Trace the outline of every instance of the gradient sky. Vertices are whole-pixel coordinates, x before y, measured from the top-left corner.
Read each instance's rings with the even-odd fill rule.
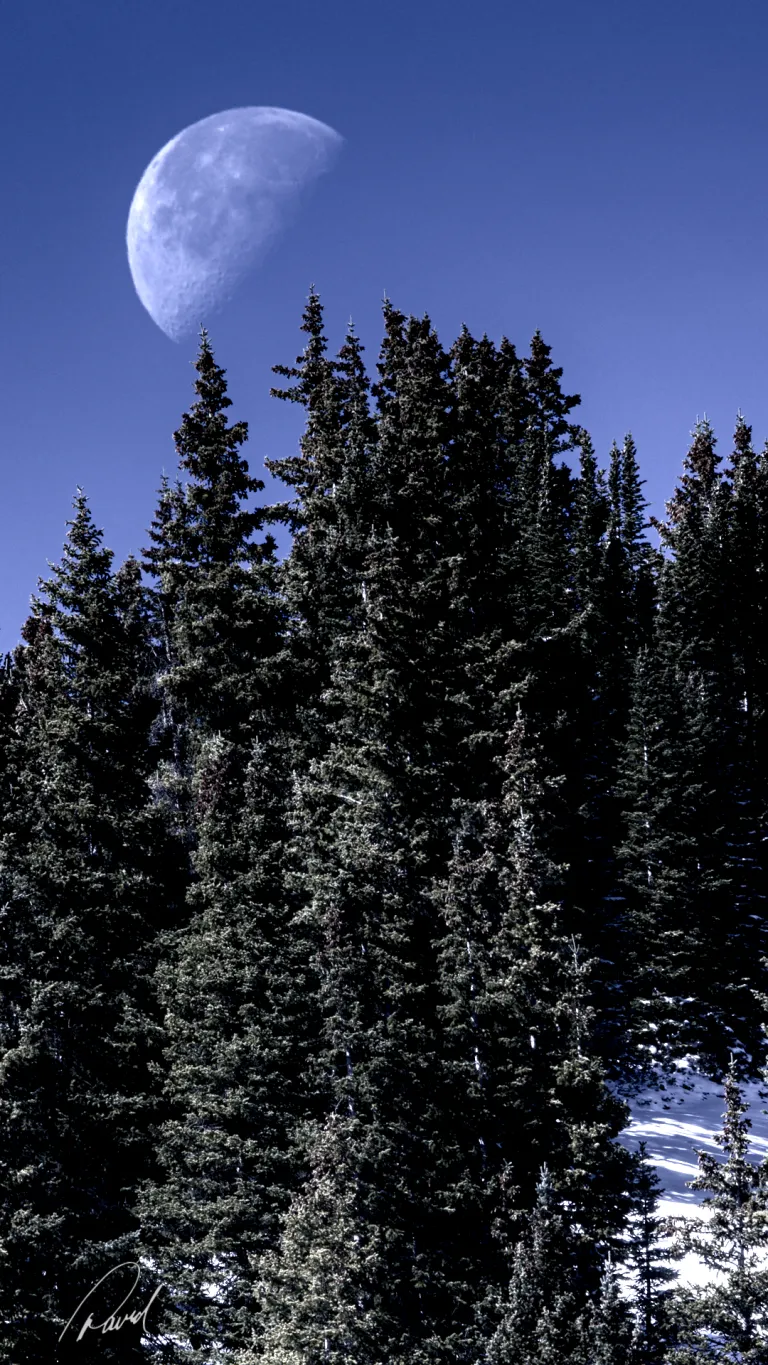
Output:
[[[118,559],[143,547],[162,470],[175,471],[172,432],[191,397],[193,344],[173,344],[155,327],[134,293],[125,255],[125,223],[134,188],[152,155],[186,125],[226,108],[263,104],[293,108],[330,124],[347,139],[342,156],[248,285],[209,326],[218,360],[228,368],[234,416],[250,421],[250,465],[293,451],[299,428],[295,409],[268,398],[271,364],[291,361],[300,345],[299,316],[311,281],[325,300],[330,340],[337,346],[351,314],[375,362],[384,292],[405,312],[429,312],[447,344],[465,321],[475,333],[506,334],[522,349],[539,326],[565,370],[564,385],[584,397],[579,415],[605,461],[611,441],[632,429],[656,512],[671,493],[695,418],[707,414],[727,455],[736,412],[741,408],[761,445],[768,434],[768,81],[768,9],[742,0],[644,0],[636,5],[608,0],[479,0],[474,5],[451,0],[298,0],[270,6],[260,0],[27,0],[0,10],[0,77],[7,130],[2,142],[1,357],[0,651],[14,645],[38,576],[59,556],[74,489],[81,483]]]

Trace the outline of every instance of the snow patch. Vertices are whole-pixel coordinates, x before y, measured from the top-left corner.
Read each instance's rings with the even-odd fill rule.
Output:
[[[704,1150],[723,1157],[722,1150],[715,1141],[715,1135],[721,1131],[725,1105],[723,1085],[681,1063],[678,1077],[660,1079],[658,1085],[627,1098],[632,1120],[617,1139],[629,1150],[637,1151],[641,1141],[645,1141],[649,1163],[655,1167],[663,1188],[663,1195],[659,1202],[658,1215],[663,1218],[707,1217],[708,1211],[700,1206],[707,1192],[690,1190],[689,1185],[698,1172],[697,1150]],[[756,1165],[768,1156],[768,1092],[761,1083],[752,1082],[741,1085],[742,1094],[749,1107],[751,1158]],[[711,1283],[714,1275],[692,1254],[675,1263],[681,1286]]]

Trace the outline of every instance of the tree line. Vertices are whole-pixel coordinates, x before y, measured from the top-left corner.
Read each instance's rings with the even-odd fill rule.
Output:
[[[117,568],[79,490],[60,562],[42,584],[0,681],[0,1343],[8,1361],[162,1360],[270,1365],[586,1365],[768,1359],[761,1289],[745,1318],[747,1257],[731,1317],[671,1289],[652,1171],[615,1142],[628,1114],[620,1096],[685,1055],[729,1081],[725,1166],[701,1175],[725,1186],[747,1245],[760,1245],[765,1172],[747,1161],[739,1083],[764,1065],[766,830],[768,791],[768,462],[741,416],[724,465],[709,424],[699,422],[654,548],[633,439],[613,447],[604,471],[539,333],[526,354],[463,331],[446,351],[430,322],[384,305],[384,337],[373,383],[353,328],[336,356],[329,353],[320,299],[312,292],[303,315],[304,350],[273,393],[305,411],[299,453],[265,463],[286,488],[285,502],[267,505],[243,455],[247,424],[230,421],[226,377],[202,333],[193,404],[175,435],[181,478],[163,482],[144,555]],[[77,1336],[66,1322],[105,1273],[129,1262],[164,1286],[143,1325]],[[291,530],[291,551],[280,560],[272,527]],[[634,1297],[619,1285],[628,1265],[638,1266]]]

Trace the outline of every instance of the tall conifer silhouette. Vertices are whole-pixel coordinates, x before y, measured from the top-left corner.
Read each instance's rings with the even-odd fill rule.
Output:
[[[152,1139],[159,1116],[159,1095],[151,1070],[159,1055],[159,1022],[151,986],[160,933],[175,921],[176,857],[149,789],[154,757],[149,733],[157,708],[150,691],[151,663],[147,605],[134,561],[113,575],[111,552],[105,549],[83,494],[78,493],[62,560],[42,586],[16,657],[17,702],[9,734],[15,797],[5,816],[0,877],[17,956],[3,1042],[0,1146],[3,1181],[2,1217],[3,1349],[10,1357],[138,1359],[135,1330],[117,1345],[56,1339],[88,1290],[121,1261],[135,1259],[138,1227],[133,1207],[137,1186],[153,1169]]]

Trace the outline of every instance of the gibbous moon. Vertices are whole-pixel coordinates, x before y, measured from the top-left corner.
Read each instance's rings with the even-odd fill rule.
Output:
[[[260,259],[290,215],[304,189],[330,168],[344,140],[331,127],[298,112],[269,107],[244,107],[212,115],[184,129],[158,152],[144,173],[134,194],[127,223],[128,262],[138,296],[157,325],[175,341],[195,331],[227,298]]]

